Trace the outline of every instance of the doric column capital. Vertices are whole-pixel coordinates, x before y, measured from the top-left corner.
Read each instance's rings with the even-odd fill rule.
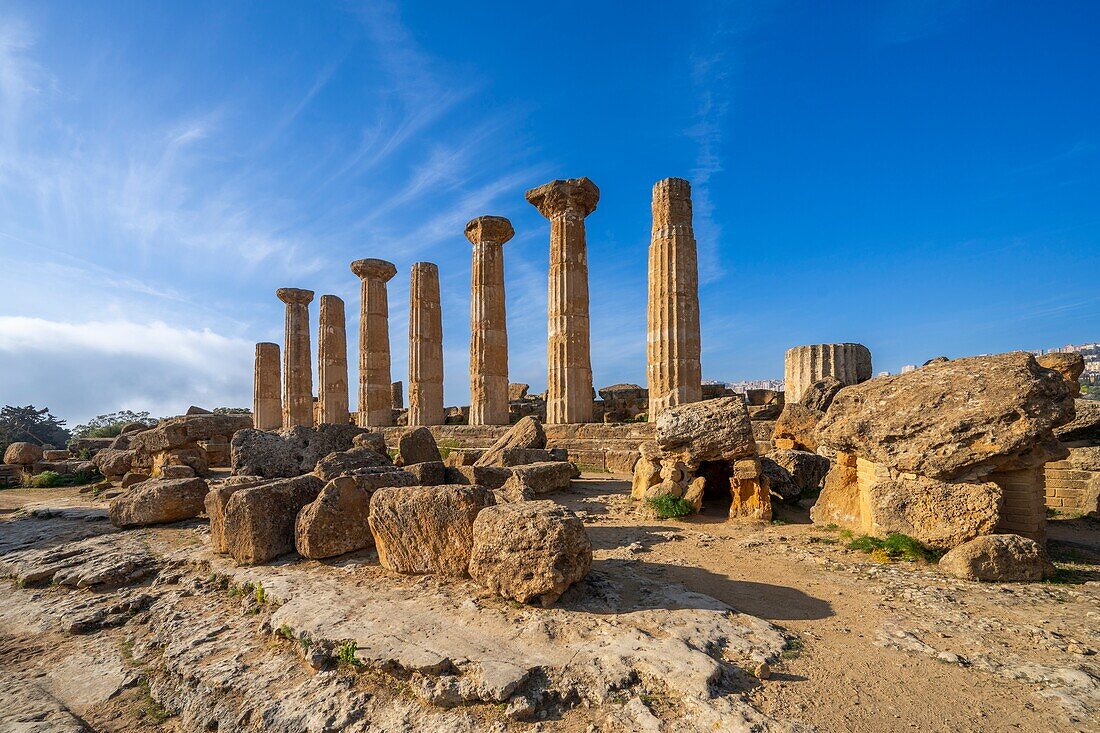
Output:
[[[314,291],[296,288],[279,288],[276,292],[276,296],[282,301],[287,304],[309,304],[314,299]]]
[[[465,236],[474,245],[483,243],[503,245],[514,236],[514,230],[510,222],[507,218],[496,216],[480,216],[468,222],[465,228]]]
[[[394,264],[384,260],[371,258],[355,260],[351,264],[351,271],[362,279],[374,279],[382,282],[386,282],[393,278],[396,274],[397,270]]]
[[[415,262],[412,266],[412,271],[422,273],[431,273],[438,274],[438,268],[437,264],[429,262]]]
[[[582,218],[587,216],[595,210],[599,197],[599,189],[587,176],[575,179],[555,180],[541,186],[528,190],[525,195],[526,200],[538,209],[541,214],[547,218],[571,214]]]

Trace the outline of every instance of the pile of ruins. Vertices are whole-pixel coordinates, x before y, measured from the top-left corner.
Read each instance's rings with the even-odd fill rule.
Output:
[[[587,178],[554,181],[527,191],[526,198],[550,223],[547,390],[540,396],[509,380],[504,251],[515,230],[503,216],[479,216],[464,227],[472,252],[468,406],[445,407],[441,309],[438,265],[422,261],[411,264],[407,406],[402,383],[392,381],[387,283],[399,272],[393,262],[359,258],[349,268],[360,280],[358,400],[351,411],[344,301],[333,295],[321,295],[315,398],[308,289],[280,288],[275,295],[286,305],[284,342],[256,344],[253,415],[215,415],[199,408],[151,427],[137,423],[112,440],[74,442],[66,452],[13,443],[4,460],[29,472],[97,470],[112,483],[110,517],[118,526],[139,526],[209,516],[212,549],[246,565],[292,553],[315,560],[374,547],[382,565],[397,572],[466,576],[520,602],[552,603],[588,570],[592,552],[581,521],[544,496],[567,489],[583,470],[631,475],[631,497],[650,515],[659,501],[675,501],[695,512],[721,507],[731,521],[764,522],[773,517],[773,502],[809,506],[813,522],[877,536],[901,533],[940,551],[1019,552],[1017,536],[1043,550],[1047,509],[1096,515],[1100,498],[1100,403],[1078,399],[1081,358],[1060,354],[1038,360],[1024,352],[950,360],[942,356],[907,374],[873,378],[871,351],[856,342],[792,347],[785,355],[785,390],[739,393],[702,381],[698,271],[689,182],[671,177],[653,186],[647,322],[646,386],[620,384],[593,391],[585,221],[599,203],[599,189]],[[521,568],[508,548],[527,554]],[[229,478],[216,478],[218,468],[232,469]]]

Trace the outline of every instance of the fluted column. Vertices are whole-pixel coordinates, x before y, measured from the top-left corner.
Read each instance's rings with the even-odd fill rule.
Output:
[[[253,412],[255,428],[262,430],[276,430],[282,427],[283,419],[282,411],[280,349],[277,343],[262,342],[256,344],[254,376],[254,401]]]
[[[312,371],[308,304],[313,300],[314,291],[295,288],[279,288],[275,295],[286,304],[283,381],[282,422],[284,428],[296,426],[310,426],[314,425]]]
[[[444,423],[443,386],[443,353],[439,279],[438,266],[428,262],[417,262],[412,265],[410,284],[408,426],[440,425]]]
[[[349,422],[349,398],[345,306],[342,299],[334,295],[324,295],[320,297],[318,367],[320,423],[345,424]]]
[[[600,190],[587,178],[556,180],[526,192],[526,200],[537,208],[541,214],[550,220],[550,260],[548,298],[548,365],[547,424],[591,422],[593,406],[592,373],[591,367],[588,274],[584,219],[595,210]]]
[[[838,344],[822,344],[793,347],[785,353],[785,402],[790,403],[799,401],[806,389],[812,384],[827,376],[832,376],[845,385],[854,385],[870,379],[872,375],[872,364],[871,353],[865,346],[855,343],[842,343]]]
[[[470,386],[471,397],[469,425],[505,425],[509,423],[508,379],[508,350],[504,274],[503,245],[513,237],[514,229],[506,218],[494,216],[482,216],[472,220],[466,225],[465,234],[473,246],[471,304]]]
[[[669,177],[654,184],[652,199],[652,237],[649,251],[647,365],[650,421],[654,421],[661,411],[672,406],[701,400],[700,331],[697,252],[692,223],[692,208],[689,181]]]
[[[392,263],[378,259],[362,259],[351,262],[351,269],[361,280],[361,307],[359,337],[359,386],[357,424],[362,427],[382,427],[392,425],[391,386],[391,368],[388,320],[387,282],[396,274],[396,268]]]

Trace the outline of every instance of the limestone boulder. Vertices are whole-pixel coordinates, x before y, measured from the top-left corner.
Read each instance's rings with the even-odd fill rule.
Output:
[[[355,437],[368,431],[353,425],[324,423],[315,427],[297,426],[277,432],[270,432],[251,429],[239,430],[233,436],[230,449],[232,472],[237,475],[257,475],[269,478],[293,477],[313,471],[319,461],[332,453],[346,451],[352,448]]]
[[[125,489],[148,480],[152,477],[150,475],[138,472],[131,471],[124,475],[121,480],[121,488]]]
[[[159,470],[159,477],[165,479],[178,479],[195,477],[196,475],[194,468],[188,465],[164,465]]]
[[[460,578],[467,574],[471,553],[474,521],[479,512],[494,503],[492,492],[483,486],[444,485],[432,487],[386,488],[376,491],[372,499],[369,523],[381,565],[392,571],[405,574],[436,574]]]
[[[367,447],[382,455],[388,455],[387,448],[383,434],[379,432],[364,432],[356,435],[353,439],[353,447]]]
[[[773,495],[785,501],[797,501],[802,494],[819,488],[830,467],[830,460],[813,452],[793,450],[775,450],[761,458],[762,471],[768,479],[769,489]]]
[[[231,494],[225,506],[223,531],[228,552],[239,565],[250,565],[264,562],[295,550],[295,521],[300,509],[314,500],[325,483],[311,474],[261,484],[240,489]]]
[[[825,413],[798,403],[788,403],[775,423],[772,433],[772,440],[777,448],[815,452],[819,447],[819,442],[816,430]]]
[[[373,448],[365,446],[357,446],[344,451],[333,452],[318,461],[312,472],[323,480],[327,482],[361,468],[393,465],[387,455],[376,452]]]
[[[245,488],[262,484],[270,483],[270,479],[257,476],[232,476],[222,482],[212,485],[204,500],[204,508],[209,520],[211,547],[212,551],[219,554],[229,554],[229,543],[225,533],[225,514],[228,503],[233,494]]]
[[[4,453],[3,462],[8,465],[30,466],[39,461],[43,460],[43,449],[38,445],[28,442],[13,442],[7,448]]]
[[[822,490],[810,511],[811,520],[816,524],[822,526],[834,525],[855,531],[862,530],[862,516],[857,478],[856,458],[853,454],[839,453],[825,477]]]
[[[833,376],[827,376],[811,384],[803,393],[799,402],[802,406],[825,413],[835,397],[845,385]]]
[[[494,466],[447,466],[445,476],[448,484],[465,485],[479,485],[491,490],[500,489],[513,474],[511,469]]]
[[[67,450],[48,449],[50,450],[42,450],[42,460],[49,461],[59,461],[71,459],[72,457],[71,453]]]
[[[109,448],[117,450],[127,450],[131,449],[133,434],[120,434],[113,439],[109,447]]]
[[[528,416],[521,419],[512,427],[475,461],[475,466],[504,466],[504,452],[515,449],[544,449],[546,445],[546,436],[541,422],[535,416]]]
[[[175,522],[195,517],[203,512],[205,498],[208,492],[208,487],[204,479],[191,477],[182,479],[152,479],[132,486],[119,496],[111,500],[108,511],[109,519],[114,525],[122,528]]]
[[[580,477],[580,471],[575,464],[567,462],[542,462],[514,467],[511,476],[507,479],[502,488],[506,497],[511,501],[527,500],[537,496],[570,488],[572,480]]]
[[[75,455],[79,455],[85,451],[91,456],[94,456],[95,452],[101,449],[111,447],[114,438],[79,438],[70,441],[69,445],[70,451]]]
[[[434,486],[448,483],[447,478],[446,466],[443,462],[437,461],[427,461],[405,466],[404,470],[411,474],[415,479],[415,485],[428,486]]]
[[[476,582],[503,597],[527,604],[549,606],[558,600],[568,587],[584,578],[592,564],[592,547],[582,522],[573,513],[551,501],[534,501],[493,506],[483,509],[474,520],[472,548],[468,572]]]
[[[940,570],[947,574],[968,580],[990,582],[1037,582],[1053,576],[1056,570],[1043,547],[1032,539],[1013,534],[997,534],[978,537],[956,547],[942,557],[939,563]]]
[[[373,546],[373,539],[368,522],[370,499],[379,488],[413,486],[419,484],[411,473],[391,465],[362,468],[350,474],[338,477],[328,482],[314,501],[304,507],[298,515],[295,525],[295,543],[298,553],[304,557],[312,559],[331,557]]]
[[[731,461],[756,455],[756,447],[752,426],[745,403],[740,396],[719,398],[674,406],[662,412],[655,423],[656,442],[664,457],[676,457],[692,465],[705,461]]]
[[[130,447],[140,452],[152,454],[173,449],[191,447],[201,441],[207,441],[220,437],[226,438],[233,435],[238,431],[252,427],[251,415],[236,415],[198,414],[171,418],[162,421],[156,426],[132,435]]]
[[[821,442],[840,450],[850,452],[896,470],[946,481],[966,476],[976,478],[997,470],[1022,470],[1065,457],[1067,453],[1054,437],[1054,429],[1074,419],[1074,406],[1065,381],[1058,373],[1040,366],[1032,355],[1022,351],[993,356],[965,358],[926,366],[898,376],[883,377],[845,388],[838,394],[816,430]]]
[[[729,480],[731,492],[730,520],[744,520],[756,522],[766,522],[772,520],[772,510],[767,478],[763,474],[759,460],[754,457],[736,461],[732,463],[733,471]]]
[[[1086,367],[1083,355],[1075,353],[1052,353],[1040,356],[1036,359],[1040,366],[1057,371],[1066,382],[1071,396],[1076,397],[1080,392],[1079,379]]]
[[[935,549],[950,549],[981,535],[992,533],[1000,522],[1003,490],[994,483],[945,482],[923,477],[901,477],[877,482],[869,487],[862,505],[865,511],[864,526],[870,535],[883,536],[893,533],[906,534]]]
[[[103,476],[109,478],[121,477],[131,470],[137,455],[135,450],[121,450],[110,448],[98,451],[92,460],[96,467]]]
[[[442,457],[434,437],[429,429],[425,427],[419,427],[400,434],[398,449],[398,461],[399,465],[407,466],[424,462],[442,462]]]
[[[660,464],[658,460],[650,459],[640,455],[634,467],[631,490],[631,498],[635,500],[641,500],[645,498],[648,490],[662,481]]]

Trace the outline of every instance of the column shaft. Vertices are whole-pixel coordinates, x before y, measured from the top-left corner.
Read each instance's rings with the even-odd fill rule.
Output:
[[[283,288],[276,292],[286,305],[283,381],[283,428],[314,425],[313,402],[312,367],[308,304],[312,301],[313,291],[291,288]]]
[[[409,348],[409,395],[408,426],[415,426],[444,424],[443,387],[443,348],[438,267],[434,263],[418,262],[412,266],[410,289]]]
[[[469,419],[470,425],[504,425],[509,423],[508,378],[508,349],[505,294],[503,245],[515,234],[510,222],[502,217],[484,216],[467,223],[466,234],[473,246],[471,294],[471,310],[470,381],[471,401]]]
[[[281,372],[279,344],[264,342],[256,344],[254,378],[254,403],[253,407],[254,425],[259,430],[278,430],[282,425]]]
[[[701,379],[697,249],[693,233],[690,185],[686,180],[671,178],[660,181],[654,186],[652,203],[653,225],[649,257],[649,283],[647,351],[647,370],[649,401],[649,420],[653,422],[662,410],[675,405],[698,401],[702,398]]]
[[[789,403],[798,402],[807,388],[812,384],[827,376],[832,376],[845,385],[853,385],[870,379],[872,375],[872,360],[870,351],[863,345],[855,343],[842,343],[838,344],[821,344],[793,347],[785,353],[785,401]]]
[[[323,295],[320,299],[319,345],[318,350],[320,419],[321,423],[346,424],[349,420],[349,398],[345,306],[343,300],[334,295]]]
[[[352,262],[352,271],[361,278],[361,307],[359,337],[359,386],[357,424],[362,427],[382,427],[392,425],[391,372],[390,345],[388,331],[388,306],[387,283],[397,271],[391,263],[375,259],[365,259]]]

